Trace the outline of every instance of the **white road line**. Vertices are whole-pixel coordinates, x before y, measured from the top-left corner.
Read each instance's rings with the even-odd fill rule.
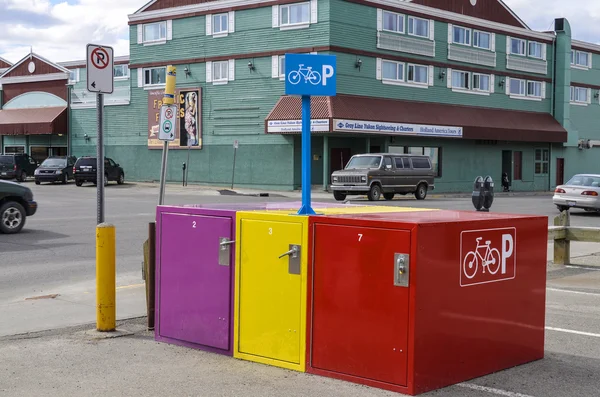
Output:
[[[549,291],[560,292],[576,294],[594,296],[600,296],[600,293],[596,293],[577,291],[563,289],[551,288],[548,287],[547,290]]]
[[[600,334],[585,332],[573,330],[559,328],[549,327],[545,327],[545,329],[553,331],[560,332],[575,334],[579,335],[595,337],[600,338]]]
[[[455,386],[458,386],[475,390],[482,391],[498,395],[510,397],[534,397],[529,395],[513,392],[505,390],[476,385],[467,383],[460,383]]]
[[[568,268],[581,269],[593,271],[600,271],[600,269],[596,268],[590,265],[591,266],[587,266],[569,265],[564,266]]]

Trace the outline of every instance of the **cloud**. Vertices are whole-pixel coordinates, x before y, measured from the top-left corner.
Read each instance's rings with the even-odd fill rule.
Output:
[[[573,39],[600,44],[600,2],[597,0],[580,0],[568,2],[561,0],[503,0],[531,29],[540,31],[553,30],[555,18],[566,18],[569,22],[571,26],[572,34]]]
[[[0,57],[16,62],[29,53],[31,45],[34,52],[55,62],[85,59],[85,48],[88,43],[96,43],[114,47],[116,56],[129,54],[129,29],[127,16],[145,4],[146,0],[78,0],[72,1],[60,0],[51,2],[46,0],[0,0],[1,18],[4,32],[0,36]]]

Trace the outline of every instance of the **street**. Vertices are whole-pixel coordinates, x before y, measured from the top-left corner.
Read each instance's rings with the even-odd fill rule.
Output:
[[[39,206],[38,213],[28,219],[23,231],[16,235],[0,235],[0,337],[0,354],[9,362],[17,363],[20,357],[17,350],[11,352],[10,344],[20,345],[22,340],[14,339],[13,335],[92,323],[95,319],[95,252],[96,190],[94,185],[36,185],[27,181]],[[596,396],[600,385],[600,290],[600,268],[576,266],[562,267],[550,265],[548,271],[546,332],[546,357],[542,360],[428,394],[432,396]],[[106,189],[106,222],[116,225],[117,241],[117,317],[121,319],[145,316],[145,299],[141,268],[143,243],[147,237],[148,222],[153,221],[158,195],[158,185],[127,183],[121,186],[111,183]],[[207,389],[191,386],[196,395],[278,395],[273,391],[263,394],[260,387],[253,386],[248,394],[238,381],[235,386],[218,378],[226,373],[247,384],[275,377],[282,388],[290,381],[297,388],[291,395],[323,395],[306,385],[316,382],[314,377],[298,374],[286,376],[290,372],[257,364],[237,363],[229,365],[226,359],[187,349],[161,346],[160,353],[181,361],[179,377],[194,376],[194,371],[202,371],[212,364],[221,368],[211,381],[204,380]],[[168,185],[166,191],[166,204],[284,201],[300,201],[299,194],[282,192],[280,197],[256,197],[240,195],[221,195],[214,189]],[[498,195],[491,211],[524,214],[537,214],[549,217],[549,225],[558,213],[549,195],[507,197]],[[449,209],[473,211],[471,199],[454,197],[440,198],[433,195],[421,202],[410,196],[389,202],[381,200],[375,204]],[[359,395],[386,396],[395,394],[344,384],[340,389],[338,381],[319,380],[329,395]],[[599,227],[600,215],[574,211],[570,220],[574,226]],[[573,243],[572,256],[588,260],[600,251],[600,245],[589,243]],[[80,353],[74,347],[42,341],[35,342],[40,349],[63,349],[73,357]],[[17,390],[17,384],[4,378],[6,372],[0,371],[0,392]],[[113,354],[133,348],[126,338],[114,339]],[[123,365],[124,377],[140,377],[128,364],[126,356],[115,360]],[[331,195],[321,193],[313,195],[313,202],[333,202]],[[374,204],[358,197],[355,203]],[[151,339],[151,333],[141,332],[146,341]],[[179,395],[189,395],[188,391],[182,388]],[[32,366],[30,371],[38,371],[38,367]],[[27,365],[19,365],[25,372]],[[35,390],[26,389],[34,396]],[[86,371],[83,367],[73,370]]]

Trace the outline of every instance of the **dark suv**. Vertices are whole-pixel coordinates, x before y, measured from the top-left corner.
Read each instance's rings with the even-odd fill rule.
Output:
[[[39,185],[42,182],[62,182],[63,184],[67,184],[68,180],[73,178],[73,167],[76,161],[76,157],[72,156],[52,156],[44,160],[40,166],[35,171],[35,183]]]
[[[28,187],[12,182],[4,181],[0,181],[0,232],[8,234],[18,233],[23,227],[25,223],[26,217],[34,215],[37,209],[37,204],[34,200],[32,191]]]
[[[82,186],[84,182],[90,182],[96,184],[96,173],[97,157],[80,157],[75,164],[73,168],[73,172],[75,180],[77,186]],[[105,157],[104,164],[104,185],[106,186],[109,181],[117,181],[118,184],[124,184],[124,171],[119,164],[115,163],[112,159]]]
[[[0,179],[15,179],[21,182],[25,181],[26,177],[33,176],[38,164],[33,158],[26,154],[6,154],[4,155],[0,155]]]

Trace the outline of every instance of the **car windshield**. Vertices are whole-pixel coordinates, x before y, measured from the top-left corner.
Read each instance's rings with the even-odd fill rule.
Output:
[[[600,187],[600,176],[577,175],[573,176],[567,183],[567,185],[575,186],[594,187]]]
[[[379,168],[381,161],[381,156],[355,156],[357,157],[352,157],[345,168],[346,169],[360,169]]]
[[[41,165],[41,166],[46,167],[65,167],[66,165],[66,160],[62,159],[46,159]]]
[[[0,156],[0,164],[13,164],[14,162],[14,157],[12,156]]]

